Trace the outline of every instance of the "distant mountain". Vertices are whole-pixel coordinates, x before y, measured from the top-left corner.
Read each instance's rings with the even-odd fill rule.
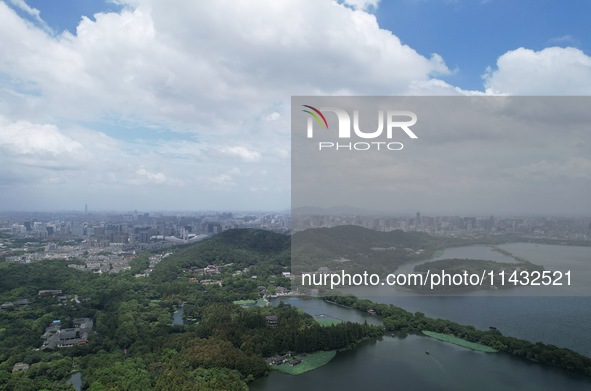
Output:
[[[232,229],[221,233],[201,242],[184,247],[158,265],[152,274],[157,279],[171,281],[175,279],[185,270],[192,267],[204,267],[210,264],[223,265],[233,263],[238,271],[247,267],[264,264],[277,270],[291,265],[293,271],[315,271],[324,266],[332,270],[368,270],[392,273],[402,263],[425,258],[436,248],[441,247],[441,241],[425,233],[396,231],[380,232],[358,226],[338,226],[331,228],[319,228],[298,232],[290,236],[259,229]]]
[[[359,226],[351,225],[344,225],[330,228],[316,228],[298,232],[293,235],[293,240],[308,243],[319,243],[326,244],[330,243],[340,248],[348,248],[358,250],[363,248],[400,246],[413,248],[423,246],[428,246],[433,242],[433,238],[429,234],[418,232],[405,232],[401,230],[396,230],[388,232],[382,232],[373,230]]]
[[[425,233],[415,232],[406,232],[399,230],[388,232],[380,232],[358,226],[349,225],[330,228],[321,228],[311,229],[295,233],[292,237],[292,269],[299,271],[314,271],[322,267],[332,270],[338,269],[359,270],[375,270],[392,272],[402,263],[424,258],[440,245],[440,241]]]

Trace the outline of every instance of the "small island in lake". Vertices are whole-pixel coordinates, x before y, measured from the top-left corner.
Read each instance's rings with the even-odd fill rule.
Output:
[[[525,272],[529,275],[533,272],[537,272],[540,274],[545,270],[542,266],[534,264],[525,260],[521,260],[515,263],[510,263],[498,262],[487,260],[465,259],[444,259],[424,263],[415,267],[414,271],[421,274],[429,282],[433,281],[433,275],[443,276],[442,275],[450,276],[444,279],[436,280],[435,286],[431,286],[429,283],[421,285],[406,285],[407,288],[418,291],[425,292],[459,292],[486,289],[495,289],[511,287],[518,285],[528,285],[526,284],[514,284],[509,280],[513,278],[519,278],[521,272]],[[474,275],[473,280],[468,277]]]

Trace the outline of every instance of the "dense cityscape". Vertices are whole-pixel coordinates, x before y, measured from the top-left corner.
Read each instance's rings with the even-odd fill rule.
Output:
[[[310,216],[295,214],[293,230],[298,231],[311,228],[332,227],[343,225],[355,225],[383,232],[395,230],[425,232],[435,236],[449,237],[472,238],[509,234],[520,236],[527,239],[580,240],[591,240],[591,217],[524,217],[466,216],[423,216],[419,211],[413,216],[398,216],[386,217],[351,215],[347,216],[326,214]]]
[[[71,265],[75,268],[101,273],[115,273],[129,269],[129,261],[142,251],[153,250],[164,250],[178,245],[194,243],[227,230],[238,228],[256,228],[282,233],[290,233],[312,228],[328,228],[343,225],[354,225],[384,232],[399,230],[410,232],[426,232],[433,236],[467,238],[479,238],[504,235],[511,235],[526,239],[585,241],[591,240],[591,218],[557,217],[495,217],[425,216],[418,212],[413,216],[399,216],[383,217],[356,215],[349,216],[324,214],[308,215],[295,215],[294,222],[288,212],[261,212],[247,213],[217,212],[153,213],[133,211],[128,213],[114,212],[86,212],[6,212],[0,216],[0,232],[5,233],[0,240],[0,257],[12,262],[27,263],[48,259],[84,260],[84,265]]]
[[[77,260],[84,260],[84,264],[71,264],[73,268],[91,271],[98,273],[117,273],[123,270],[129,270],[129,261],[141,252],[152,250],[162,250],[178,245],[195,243],[211,236],[233,228],[254,228],[270,230],[282,233],[289,232],[290,220],[288,214],[270,213],[247,213],[211,212],[176,214],[164,213],[140,213],[136,211],[129,213],[92,213],[86,212],[39,213],[17,212],[5,213],[0,218],[0,230],[6,237],[0,239],[0,257],[12,262],[27,263],[48,259]]]

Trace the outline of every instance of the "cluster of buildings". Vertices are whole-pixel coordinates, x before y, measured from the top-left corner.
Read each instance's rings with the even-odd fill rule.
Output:
[[[97,274],[118,273],[122,271],[129,270],[131,267],[129,262],[136,257],[134,255],[130,256],[111,254],[103,259],[86,260],[82,263],[74,263],[68,264],[68,267],[78,270],[92,272]]]
[[[223,286],[223,280],[219,278],[215,278],[214,276],[221,273],[225,267],[231,266],[233,264],[219,265],[212,264],[204,268],[192,267],[186,271],[192,276],[188,278],[190,282],[199,283],[203,285],[214,285]]]
[[[89,247],[82,243],[77,244],[73,243],[63,244],[51,243],[47,244],[29,243],[25,246],[11,251],[0,252],[0,256],[5,255],[7,261],[17,263],[22,263],[26,264],[46,260],[57,260],[72,261],[68,266],[74,269],[99,273],[117,273],[130,268],[130,261],[136,257],[136,250],[126,251],[117,246],[106,248]],[[17,255],[13,255],[16,251]]]
[[[484,216],[423,216],[419,211],[413,216],[392,216],[388,217],[380,216],[359,215],[309,214],[302,213],[293,216],[293,232],[312,228],[333,227],[343,225],[356,225],[374,230],[386,232],[396,230],[425,232],[435,236],[462,237],[468,238],[495,235],[513,234],[531,238],[546,239],[579,240],[591,240],[591,217],[506,217]]]
[[[69,266],[76,269],[98,273],[116,273],[130,269],[130,262],[138,252],[153,251],[163,251],[177,245],[193,243],[232,228],[260,228],[289,233],[291,221],[288,214],[271,214],[267,213],[237,214],[223,212],[174,214],[155,214],[134,212],[126,214],[106,213],[24,213],[8,212],[0,216],[0,257],[12,262],[28,263],[52,259],[72,261]],[[140,275],[148,275],[158,260],[150,259],[151,265]]]
[[[148,244],[160,241],[190,241],[196,237],[201,238],[220,233],[228,229],[241,228],[256,228],[272,230],[279,232],[289,232],[291,222],[289,214],[271,214],[267,213],[237,214],[225,212],[174,214],[159,213],[155,214],[134,212],[125,214],[115,213],[87,213],[7,213],[0,217],[0,229],[22,238],[49,239],[59,240],[80,239],[95,247],[107,247],[113,244],[128,245]]]
[[[45,329],[44,333],[41,336],[42,342],[41,350],[71,347],[78,345],[83,345],[89,342],[89,336],[93,330],[94,324],[92,318],[76,318],[71,321],[73,327],[63,327],[61,320],[53,320]],[[80,303],[77,295],[65,295],[62,290],[56,289],[38,290],[38,298],[54,297],[58,302],[64,302],[71,299],[77,303]],[[5,302],[0,305],[0,310],[13,310],[19,307],[30,306],[31,300],[24,298],[9,302]],[[13,367],[13,372],[24,371],[28,370],[28,365],[22,363],[18,363]]]
[[[303,359],[297,356],[296,356],[294,352],[289,351],[284,355],[278,355],[264,359],[270,365],[279,365],[286,364],[290,366],[295,366],[301,364],[303,361]],[[305,356],[305,353],[304,353],[299,356]]]
[[[93,320],[90,318],[74,318],[72,322],[73,327],[65,328],[60,320],[53,320],[45,330],[41,337],[43,340],[41,350],[61,348],[72,347],[78,345],[83,345],[89,343],[88,338],[93,329]],[[72,298],[58,289],[51,289],[49,290],[38,290],[38,297],[56,297],[58,302],[63,302]],[[80,303],[77,294],[73,299],[75,302]]]
[[[19,307],[29,306],[30,302],[28,299],[17,299],[19,300],[12,301],[8,301],[1,304],[0,305],[0,310],[10,310]]]
[[[89,343],[88,338],[93,329],[93,320],[89,318],[77,318],[72,321],[74,327],[68,328],[63,328],[60,320],[53,320],[45,330],[41,337],[43,340],[41,350],[61,348],[72,347],[78,345],[83,345]]]

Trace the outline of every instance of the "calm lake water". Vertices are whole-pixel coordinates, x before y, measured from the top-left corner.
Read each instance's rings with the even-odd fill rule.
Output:
[[[251,385],[251,390],[297,390],[336,389],[351,390],[362,389],[389,390],[393,389],[442,390],[591,390],[591,379],[517,359],[504,354],[489,354],[472,351],[425,337],[409,336],[404,339],[388,337],[374,343],[366,343],[354,350],[340,353],[328,365],[299,376],[284,375],[274,371],[269,377],[258,380]],[[515,255],[544,266],[548,270],[571,270],[573,287],[559,287],[548,296],[548,292],[529,287],[470,293],[465,296],[418,296],[398,295],[395,289],[386,287],[356,288],[350,293],[378,302],[397,305],[412,312],[419,311],[431,317],[438,317],[485,329],[493,325],[506,335],[557,345],[591,356],[591,297],[587,296],[591,287],[591,247],[578,247],[517,243],[500,246]],[[359,322],[376,322],[377,318],[346,308],[329,304],[317,299],[292,299],[286,301],[313,315],[321,315]],[[448,249],[439,259],[452,258],[467,258],[511,262],[515,260],[485,246],[469,246]],[[409,272],[418,262],[401,267],[397,272]]]
[[[250,384],[251,391],[271,390],[276,391],[315,390],[356,390],[361,389],[374,390],[591,390],[591,379],[531,363],[502,354],[490,354],[473,351],[425,337],[411,335],[403,339],[387,336],[379,341],[362,343],[357,349],[340,353],[327,365],[302,375],[296,376],[286,375],[273,371],[270,376],[258,380]],[[351,309],[326,303],[319,299],[307,299],[291,298],[282,300],[315,316],[322,315],[340,319],[376,323],[378,319]],[[273,305],[277,304],[280,300],[274,300]]]
[[[570,271],[570,285],[567,285],[567,278],[563,277],[560,281],[563,285],[541,286],[516,287],[494,291],[486,290],[471,292],[470,295],[519,296],[591,296],[591,247],[550,245],[527,243],[514,243],[497,246],[508,251],[515,256],[523,258],[535,264],[544,266],[545,270],[565,272]],[[509,263],[517,263],[515,259],[492,249],[492,247],[484,245],[476,245],[472,246],[458,247],[446,249],[442,255],[428,260],[414,262],[402,265],[394,272],[399,273],[412,273],[415,266],[432,261],[451,258],[486,260]],[[388,295],[408,293],[407,290],[399,290],[393,287],[383,289],[381,293]]]
[[[71,376],[67,383],[72,384],[76,391],[81,391],[82,389],[82,373],[80,372],[76,372],[71,375]]]
[[[484,329],[494,326],[506,335],[566,347],[584,354],[591,356],[591,296],[565,296],[591,292],[591,247],[546,245],[526,243],[517,243],[500,246],[513,254],[543,266],[548,270],[572,270],[572,286],[542,287],[522,287],[494,290],[478,291],[461,296],[408,295],[408,291],[400,296],[395,288],[387,287],[360,287],[346,290],[356,296],[382,303],[393,304],[412,312],[420,311],[431,317],[443,318]],[[448,249],[439,259],[452,258],[468,258],[501,261],[505,256],[487,246],[469,246]],[[413,269],[406,265],[397,272],[407,272]],[[548,296],[552,292],[556,296]]]
[[[183,307],[182,306],[178,306],[176,310],[173,314],[172,323],[175,325],[183,325],[184,323],[183,317],[184,311]]]

